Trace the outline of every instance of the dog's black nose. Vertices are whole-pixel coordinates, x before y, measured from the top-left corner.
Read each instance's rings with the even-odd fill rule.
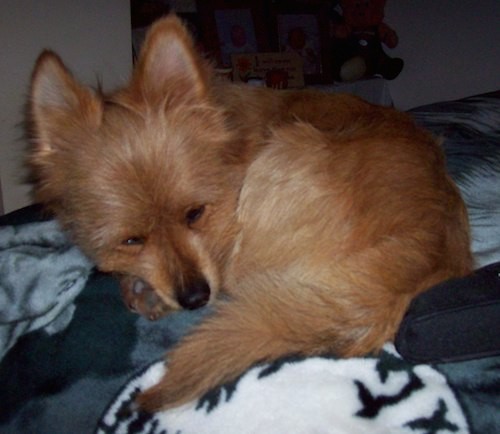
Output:
[[[205,279],[199,279],[192,282],[187,288],[179,289],[177,292],[177,299],[179,303],[184,309],[193,310],[200,308],[204,306],[208,303],[210,296],[210,288],[208,284]]]

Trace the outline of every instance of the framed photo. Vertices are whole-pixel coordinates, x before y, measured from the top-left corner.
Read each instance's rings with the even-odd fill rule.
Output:
[[[235,54],[260,52],[269,50],[268,37],[268,31],[265,21],[265,0],[197,0],[197,7],[201,19],[201,23],[207,54],[215,59],[218,67],[224,68],[231,67],[231,56]]]
[[[304,86],[303,72],[303,63],[301,58],[294,53],[254,53],[232,54],[232,61],[233,66],[232,71],[233,82],[248,82],[251,80],[258,80],[268,87],[276,89],[301,88]]]
[[[272,12],[273,19],[274,39],[277,51],[295,53],[303,59],[304,77],[306,84],[315,84],[332,82],[331,55],[328,14],[321,6],[290,6],[275,7]]]

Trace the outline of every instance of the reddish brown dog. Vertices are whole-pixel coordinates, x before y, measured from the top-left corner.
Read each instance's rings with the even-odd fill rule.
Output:
[[[194,49],[193,42],[179,20],[172,16],[154,24],[128,86],[107,96],[78,84],[54,52],[44,52],[38,60],[31,80],[30,111],[33,147],[29,159],[36,181],[36,197],[55,213],[76,243],[104,270],[120,275],[130,300],[138,299],[137,309],[154,316],[179,308],[196,308],[214,302],[214,313],[168,354],[168,373],[159,384],[139,397],[140,404],[149,411],[185,403],[219,384],[233,379],[257,361],[269,361],[291,353],[309,355],[332,352],[349,357],[379,350],[385,342],[392,339],[411,299],[438,281],[468,273],[471,268],[468,224],[464,204],[445,170],[444,156],[432,136],[416,127],[407,115],[363,102],[355,97],[299,91],[275,91],[217,82],[212,71]]]

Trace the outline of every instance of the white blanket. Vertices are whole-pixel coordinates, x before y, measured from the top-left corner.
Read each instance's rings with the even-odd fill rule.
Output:
[[[97,429],[98,434],[122,433],[223,434],[413,434],[433,433],[438,434],[462,434],[470,431],[462,409],[444,375],[429,365],[412,365],[401,359],[392,345],[387,345],[380,358],[356,358],[340,360],[324,357],[301,359],[292,358],[271,364],[256,366],[235,382],[214,391],[199,400],[178,408],[152,415],[128,411],[131,403],[140,391],[156,383],[166,371],[163,362],[155,363],[128,383],[108,409]]]

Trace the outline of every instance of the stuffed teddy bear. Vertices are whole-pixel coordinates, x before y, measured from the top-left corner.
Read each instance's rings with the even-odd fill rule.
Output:
[[[396,78],[402,70],[404,63],[401,58],[392,58],[384,52],[383,45],[393,49],[398,43],[398,37],[395,31],[383,22],[384,16],[384,9],[386,0],[340,0],[341,14],[336,13],[333,20],[332,30],[333,34],[333,58],[335,79],[342,81],[352,81],[377,75],[389,80]]]

